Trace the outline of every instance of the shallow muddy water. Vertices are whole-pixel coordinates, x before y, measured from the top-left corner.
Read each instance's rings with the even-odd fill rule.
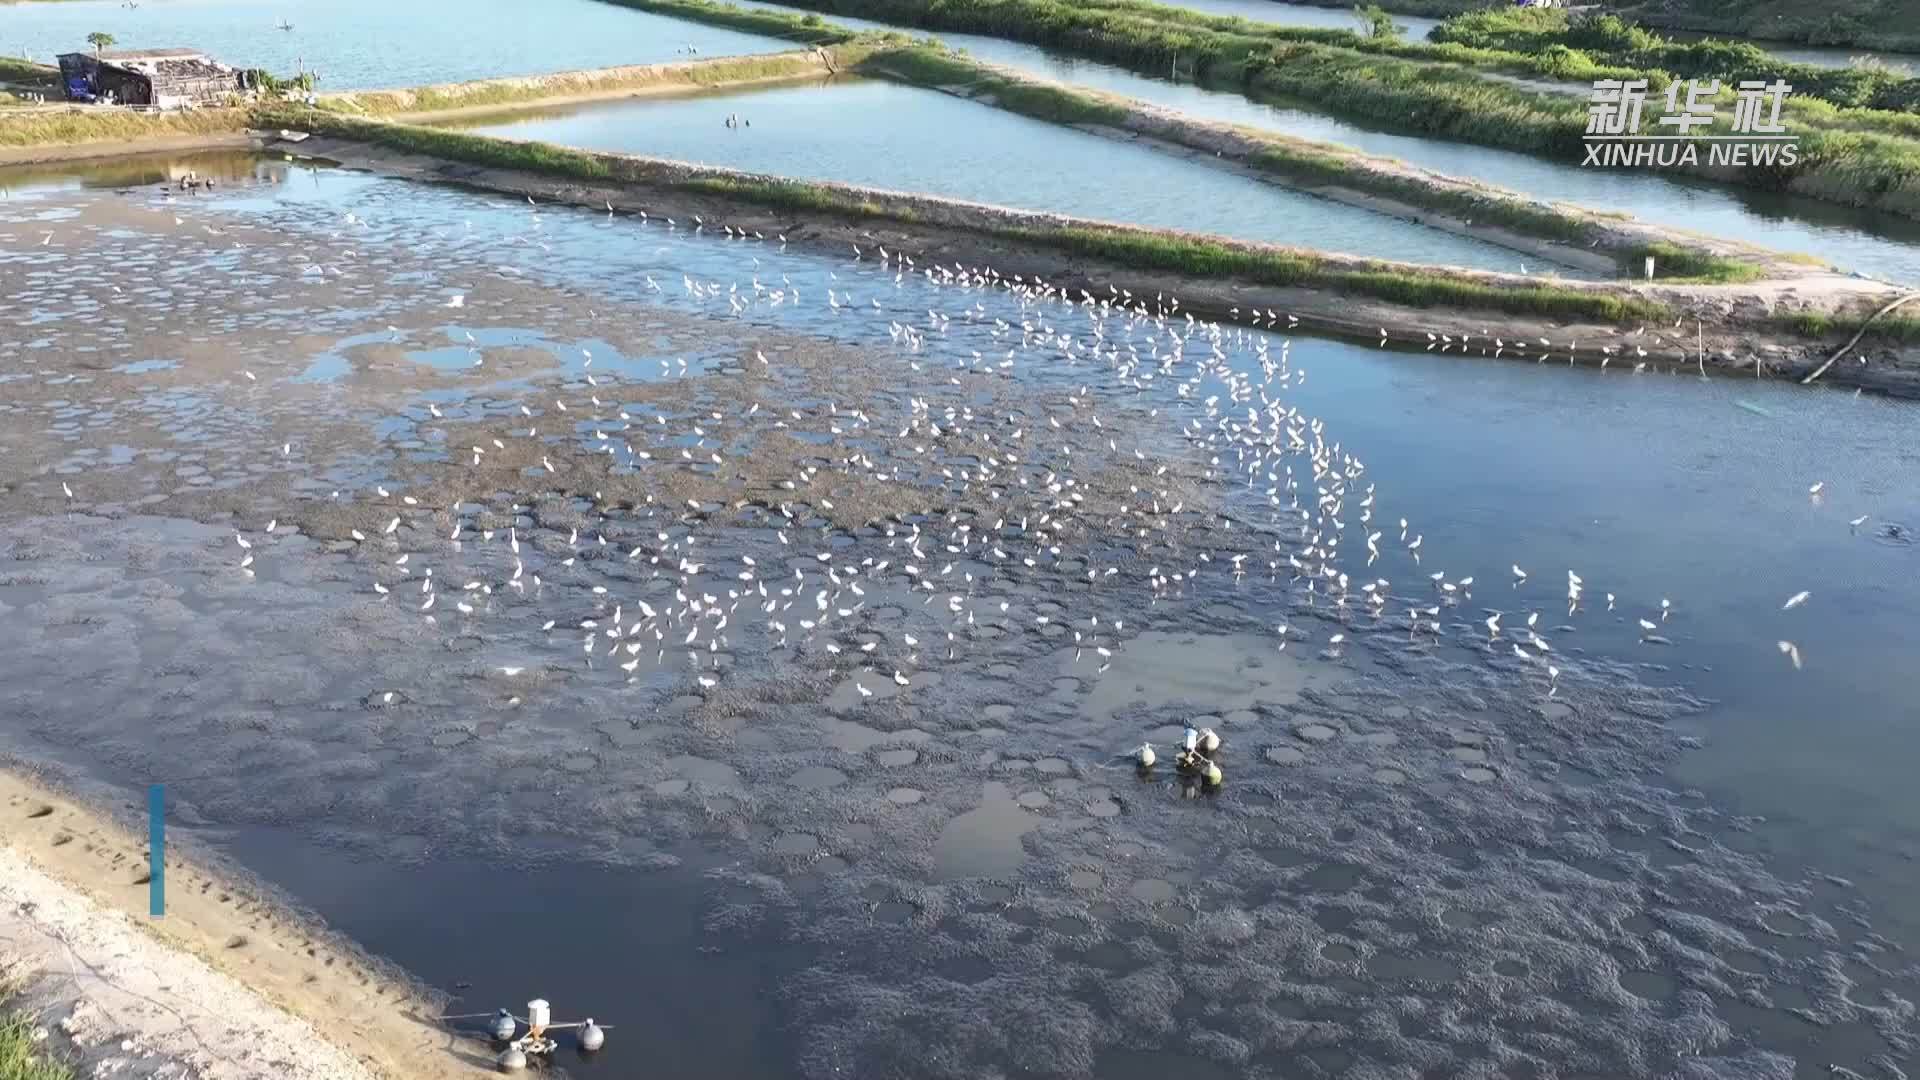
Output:
[[[1911,1043],[1911,804],[1898,635],[1920,611],[1908,525],[1920,514],[1908,404],[1663,372],[1589,371],[1203,329],[826,256],[463,192],[263,161],[199,200],[32,184],[0,203],[0,287],[21,300],[1,345],[0,653],[9,689],[0,746],[120,786],[166,781],[180,830],[226,852],[477,1011],[539,995],[619,1027],[583,1075],[746,1076],[1117,1076],[1622,1075],[1817,1076],[1905,1063]],[[1188,723],[1221,733],[1219,792],[1170,767]],[[547,948],[489,948],[556,910],[566,927]],[[1289,559],[1351,574],[1308,590]],[[1123,755],[1150,739],[1164,760],[1143,778]],[[1567,569],[1587,583],[1579,611],[1564,606]],[[1389,579],[1379,614],[1360,587]]]
[[[1397,260],[1515,271],[1529,258],[1498,247],[1288,190],[1159,151],[1084,133],[931,91],[882,81],[854,80],[743,92],[608,103],[484,122],[469,131],[600,150],[632,152],[778,175],[944,195],[999,205]],[[730,114],[740,117],[741,127],[724,126]]]
[[[678,60],[709,56],[772,52],[789,46],[771,39],[649,14],[591,0],[543,0],[537,14],[512,0],[409,0],[404,4],[362,0],[295,3],[278,0],[145,0],[132,7],[118,0],[64,0],[0,4],[0,54],[52,63],[59,53],[87,50],[86,35],[98,31],[113,34],[120,48],[192,47],[237,68],[259,67],[285,77],[299,70],[319,72],[321,91],[407,86]]]
[[[1727,237],[1750,239],[1772,248],[1815,255],[1842,268],[1902,282],[1920,282],[1920,223],[1886,214],[1871,214],[1813,200],[1723,188],[1647,172],[1580,167],[1576,164],[1430,138],[1382,126],[1349,121],[1313,109],[1252,102],[1237,92],[1145,77],[1121,68],[1056,54],[1031,45],[976,35],[940,34],[939,38],[980,58],[1066,82],[1149,101],[1197,116],[1360,149],[1454,176],[1476,178],[1539,199],[1627,213],[1651,222]],[[875,28],[883,24],[838,18],[844,24]],[[777,8],[775,4],[744,0],[746,6]]]

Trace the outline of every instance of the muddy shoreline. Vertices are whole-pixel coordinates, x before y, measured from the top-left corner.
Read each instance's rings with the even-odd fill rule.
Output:
[[[1601,366],[1647,362],[1753,374],[1758,379],[1802,378],[1817,369],[1841,342],[1813,344],[1772,322],[1777,310],[1796,302],[1820,309],[1884,302],[1898,293],[1882,285],[1839,275],[1725,286],[1559,283],[1565,286],[1661,301],[1683,313],[1679,327],[1634,327],[1487,311],[1421,308],[1314,288],[1282,287],[1137,269],[992,235],[994,225],[1069,222],[1094,229],[1112,226],[926,196],[852,189],[899,205],[918,220],[859,218],[817,211],[778,211],[746,201],[635,178],[583,183],[514,170],[457,163],[333,136],[318,136],[275,148],[391,177],[440,182],[595,209],[611,204],[620,213],[706,219],[708,229],[729,226],[832,252],[886,249],[911,255],[920,264],[965,265],[1040,278],[1062,289],[1107,295],[1110,287],[1141,296],[1177,296],[1184,312],[1232,324],[1296,327],[1306,332],[1402,348],[1495,355],[1544,362]],[[1908,346],[1872,349],[1864,363],[1835,364],[1822,382],[1907,397],[1920,396],[1920,349]],[[631,176],[636,167],[687,175],[746,176],[735,172],[607,153],[589,155]],[[1457,276],[1504,287],[1527,287],[1536,279],[1463,270]],[[1359,267],[1381,265],[1373,261],[1330,255]],[[1493,347],[1494,342],[1527,342],[1525,349]]]
[[[148,1002],[117,999],[142,992],[138,977],[116,970],[101,987],[84,978],[102,959],[87,960],[88,943],[32,914],[9,959],[27,971],[26,1000],[50,1020],[59,1017],[55,1046],[94,1069],[152,1069],[154,1057],[171,1058],[207,1077],[236,1078],[268,1075],[333,1080],[354,1076],[439,1080],[484,1075],[485,1056],[455,1048],[450,1032],[423,1019],[441,1012],[436,997],[390,963],[371,958],[273,890],[177,831],[169,837],[167,911],[161,920],[148,914],[147,850],[131,799],[96,785],[83,789],[44,768],[0,761],[0,861],[14,857],[107,913],[90,913],[76,901],[75,916],[109,937],[125,928],[132,937],[110,947],[117,965],[133,961],[164,973],[166,986],[144,988]],[[48,952],[34,943],[42,933],[65,938],[69,955]],[[334,1046],[319,1033],[347,1033],[353,1038]],[[220,975],[246,986],[245,993],[221,984]],[[80,967],[73,982],[60,976],[69,965]],[[198,963],[218,975],[197,978]],[[197,1028],[202,1041],[197,1048],[187,1036]]]

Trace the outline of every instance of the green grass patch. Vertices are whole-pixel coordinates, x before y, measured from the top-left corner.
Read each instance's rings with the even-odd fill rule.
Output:
[[[865,217],[878,217],[907,222],[919,221],[919,216],[897,207],[892,208],[842,192],[801,181],[780,179],[740,178],[716,176],[695,176],[672,184],[678,188],[784,210],[848,214]]]
[[[1299,45],[1276,48],[1272,63],[1251,74],[1246,84],[1251,96],[1274,96],[1314,102],[1333,112],[1406,127],[1439,137],[1571,159],[1582,157],[1587,114],[1585,101],[1560,95],[1539,94],[1477,78],[1470,71],[1437,64],[1412,64],[1323,46]],[[1799,138],[1797,162],[1714,172],[1701,151],[1702,166],[1688,172],[1741,186],[1788,192],[1920,218],[1920,139],[1907,134],[1912,117],[1838,109],[1824,102],[1789,99],[1782,121]],[[1731,134],[1734,93],[1723,89],[1714,131]]]
[[[1029,241],[1137,267],[1167,270],[1197,277],[1238,278],[1269,285],[1326,288],[1419,307],[1451,307],[1619,322],[1637,319],[1656,319],[1670,314],[1666,306],[1632,297],[1590,292],[1548,284],[1515,287],[1482,284],[1446,271],[1385,266],[1358,268],[1336,265],[1309,253],[1272,253],[1232,247],[1176,234],[1071,227],[1057,230],[1008,229],[1007,233]]]
[[[1804,337],[1831,340],[1836,346],[1858,331],[1871,315],[1837,315],[1815,312],[1797,312],[1776,317],[1776,324]],[[1908,314],[1902,310],[1875,321],[1861,340],[1861,344],[1920,344],[1920,315]]]
[[[1415,178],[1369,169],[1335,150],[1274,142],[1255,154],[1250,161],[1262,170],[1304,186],[1339,186],[1476,223],[1505,229],[1562,244],[1585,244],[1593,232],[1588,224],[1578,218],[1541,205],[1424,183]]]
[[[74,1080],[75,1074],[70,1068],[49,1056],[33,1038],[34,1024],[30,1017],[0,1004],[0,1080]],[[0,1002],[11,1000],[13,993],[11,987],[0,986]]]
[[[111,108],[78,106],[65,110],[0,113],[0,148],[22,148],[176,136],[225,134],[243,131],[248,115],[241,109],[207,109],[158,113],[143,113]]]
[[[1655,259],[1655,279],[1721,284],[1729,284],[1753,281],[1766,276],[1763,268],[1748,262],[1724,258],[1711,253],[1668,243],[1656,243],[1643,246],[1623,255],[1620,263],[1630,276],[1644,275],[1644,259],[1650,256]]]
[[[1637,298],[1549,284],[1506,287],[1473,282],[1452,271],[1373,264],[1350,267],[1307,252],[1269,252],[1168,232],[1076,226],[1044,228],[1008,224],[977,228],[983,234],[1112,261],[1134,268],[1162,270],[1200,277],[1234,277],[1271,285],[1320,287],[1422,307],[1461,307],[1602,321],[1652,320],[1668,314],[1664,306]],[[583,180],[632,180],[780,209],[909,222],[921,220],[912,206],[833,186],[788,179],[689,173],[686,168],[573,150],[562,147],[340,116],[311,110],[265,110],[255,119],[261,126],[299,128],[449,160]]]
[[[25,86],[57,88],[60,84],[59,68],[10,57],[0,57],[0,82],[8,82]]]

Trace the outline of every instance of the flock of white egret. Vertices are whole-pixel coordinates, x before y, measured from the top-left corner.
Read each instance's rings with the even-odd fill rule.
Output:
[[[350,533],[376,595],[432,624],[519,617],[538,627],[530,648],[570,648],[590,667],[636,670],[682,652],[702,693],[729,676],[717,658],[747,623],[777,649],[812,649],[900,687],[964,647],[977,621],[1039,628],[1058,620],[1075,646],[1108,662],[1147,619],[1019,612],[994,586],[1010,574],[1088,589],[1139,587],[1151,604],[1214,582],[1264,581],[1278,590],[1271,611],[1311,613],[1273,623],[1273,648],[1316,644],[1335,657],[1351,646],[1349,631],[1397,627],[1418,642],[1447,636],[1446,616],[1473,598],[1475,575],[1422,570],[1410,588],[1372,571],[1388,552],[1419,568],[1426,538],[1408,518],[1383,519],[1364,461],[1287,398],[1307,376],[1267,331],[1298,320],[1273,310],[1247,312],[1245,326],[1197,320],[1170,297],[1144,298],[1110,286],[1103,295],[984,268],[918,265],[912,256],[874,244],[851,253],[866,272],[807,295],[784,274],[763,282],[757,255],[746,280],[724,283],[682,275],[679,294],[703,309],[724,301],[728,317],[814,303],[843,318],[873,318],[880,296],[917,278],[949,303],[886,327],[906,382],[881,399],[796,405],[743,397],[737,407],[653,411],[622,403],[623,377],[595,371],[592,350],[581,348],[550,397],[518,403],[519,423],[494,422],[446,456],[448,468],[484,469],[492,458],[534,460],[519,494],[531,502],[575,452],[606,455],[609,469],[643,478],[680,476],[708,498],[593,501],[594,520],[559,544],[530,542],[518,525],[485,529],[469,520],[484,498],[433,506],[398,488],[333,492],[335,501],[381,507],[383,528]],[[1563,663],[1541,613],[1555,606],[1515,561],[1503,604],[1470,619],[1486,629],[1475,648],[1520,659],[1547,699],[1559,694]],[[1671,600],[1623,601],[1624,587],[1592,605],[1582,573],[1566,568],[1562,631],[1583,614],[1634,619],[1646,644],[1672,644],[1660,632],[1675,612]],[[525,600],[593,561],[617,558],[645,572],[629,581],[590,579],[591,610],[563,618]],[[899,627],[883,644],[854,625],[874,592],[917,598],[939,629]],[[728,506],[765,511],[776,546],[758,556],[711,542]],[[784,475],[747,475],[745,461],[764,438],[804,432],[818,439],[818,458],[788,462]],[[684,360],[659,359],[661,379],[750,377],[771,392],[784,362],[755,347],[746,370],[730,376],[690,375]],[[1190,731],[1177,760],[1215,780],[1218,734]],[[895,510],[856,522],[835,511],[841,491],[881,507],[932,507],[913,519]],[[691,231],[753,246],[788,243],[694,216]],[[238,571],[251,575],[279,517],[255,535],[237,531]],[[404,404],[426,424],[476,425],[431,403]],[[480,288],[441,297],[438,307],[464,312],[487,303]],[[640,211],[626,226],[685,231],[679,222]],[[866,529],[872,543],[842,551],[827,541]],[[462,571],[482,552],[499,552],[496,569]],[[648,274],[645,291],[673,303],[669,290]],[[1777,648],[1797,669],[1802,651],[1784,639]],[[610,514],[625,522],[618,545],[608,537]],[[1157,758],[1150,744],[1133,753],[1143,767]],[[496,490],[492,474],[475,478],[476,490]],[[1789,611],[1810,600],[1803,590],[1782,605]],[[509,676],[542,661],[501,666]],[[987,307],[993,293],[1014,309]]]

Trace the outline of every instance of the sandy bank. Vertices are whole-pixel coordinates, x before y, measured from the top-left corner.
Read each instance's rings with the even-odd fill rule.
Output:
[[[35,1011],[59,1045],[91,1075],[205,1077],[209,1080],[371,1080],[376,1077],[412,1080],[486,1075],[487,1058],[421,1018],[437,1012],[424,995],[344,942],[284,910],[259,890],[171,854],[167,861],[167,914],[162,920],[149,918],[145,841],[103,814],[20,772],[0,771],[0,959],[28,976],[23,1005]]]
[[[707,177],[751,183],[766,177],[605,152],[585,155],[609,167],[612,179],[574,180],[510,169],[459,163],[343,138],[317,137],[284,149],[400,178],[453,183],[552,202],[691,220],[698,213],[712,232],[729,226],[842,255],[885,248],[912,256],[919,266],[960,264],[1039,278],[1062,288],[1110,297],[1110,287],[1144,297],[1171,295],[1193,316],[1283,328],[1291,317],[1302,331],[1400,347],[1572,364],[1697,364],[1769,378],[1798,378],[1816,369],[1839,344],[1814,343],[1785,329],[1779,316],[1796,311],[1855,312],[1882,304],[1900,293],[1878,283],[1827,273],[1729,286],[1556,282],[1559,287],[1660,302],[1677,315],[1677,326],[1560,320],[1535,314],[1418,306],[1314,287],[1268,285],[1239,279],[1146,270],[1030,239],[1065,229],[1140,233],[1148,230],[942,198],[832,184],[819,187],[858,197],[864,214],[770,206],[689,183]],[[1832,368],[1822,381],[1920,397],[1920,349],[1880,347]],[[1449,276],[1498,289],[1527,290],[1543,281],[1519,275],[1448,269]],[[1335,266],[1386,270],[1398,265],[1312,252]],[[1269,247],[1209,237],[1227,248],[1252,250]]]

